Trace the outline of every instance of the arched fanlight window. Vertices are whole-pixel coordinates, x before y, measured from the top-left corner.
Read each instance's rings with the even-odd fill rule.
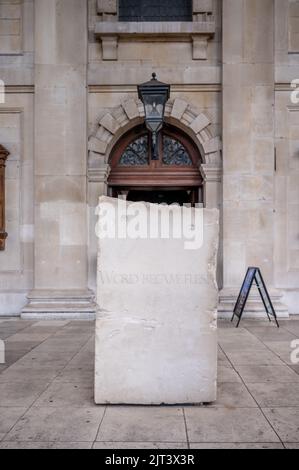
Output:
[[[147,134],[143,136],[139,137],[133,141],[128,145],[123,153],[120,158],[119,163],[120,166],[143,166],[149,164],[149,139]]]
[[[162,161],[164,165],[187,166],[193,166],[192,160],[187,150],[182,143],[175,139],[167,135],[163,135],[163,150]]]
[[[110,193],[115,197],[123,192],[132,194],[138,188],[143,191],[154,192],[158,187],[160,192],[167,191],[167,201],[172,191],[180,191],[187,194],[186,198],[193,202],[202,201],[202,192],[203,182],[200,170],[202,161],[200,152],[190,137],[179,129],[165,123],[163,130],[158,134],[158,159],[153,159],[152,139],[144,124],[133,128],[118,141],[112,150],[109,160],[110,172],[108,179],[108,186]],[[155,195],[151,194],[146,200]],[[141,196],[145,200],[145,194]]]

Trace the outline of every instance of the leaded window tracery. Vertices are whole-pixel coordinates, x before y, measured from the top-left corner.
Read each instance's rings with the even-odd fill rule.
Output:
[[[184,146],[177,140],[165,135],[163,138],[163,158],[162,160],[164,165],[188,166],[192,166],[193,164],[189,154]]]
[[[144,166],[149,164],[149,154],[148,135],[142,136],[137,139],[129,144],[122,155],[119,162],[119,166]]]

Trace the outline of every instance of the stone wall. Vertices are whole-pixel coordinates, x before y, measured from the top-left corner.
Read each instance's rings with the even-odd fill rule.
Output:
[[[276,159],[275,188],[275,223],[274,227],[275,235],[274,268],[275,283],[284,293],[284,301],[288,306],[291,313],[299,313],[299,194],[298,190],[299,186],[299,104],[292,103],[291,94],[293,90],[290,86],[291,81],[299,78],[299,44],[298,40],[299,32],[299,1],[280,0],[276,2],[275,49],[275,79],[276,83],[275,98],[275,122],[276,126],[275,135]]]
[[[14,85],[22,86],[33,85],[34,81],[33,73],[34,65],[34,4],[33,0],[1,0],[0,5],[0,67],[1,75],[0,79],[7,85]]]
[[[222,124],[221,103],[221,2],[217,0],[213,3],[213,12],[215,23],[215,33],[207,42],[207,56],[205,60],[193,60],[193,48],[191,36],[182,38],[178,32],[177,37],[167,38],[160,35],[149,38],[141,36],[134,40],[129,37],[123,37],[118,43],[116,60],[103,60],[103,45],[100,37],[95,36],[96,23],[117,21],[115,14],[107,11],[105,17],[96,0],[89,0],[89,64],[88,68],[89,100],[88,110],[89,120],[89,139],[99,135],[104,142],[93,141],[105,159],[99,164],[99,154],[90,152],[89,163],[89,181],[88,188],[90,229],[89,234],[89,287],[94,290],[96,281],[96,268],[97,246],[94,228],[96,218],[94,213],[100,195],[106,194],[107,166],[110,151],[116,139],[106,142],[110,134],[104,129],[99,129],[100,122],[107,114],[117,116],[121,104],[137,100],[137,85],[148,80],[154,70],[160,80],[172,84],[172,107],[175,100],[181,101],[195,111],[188,118],[190,124],[197,116],[204,114],[210,123],[209,128],[211,135],[218,137],[218,151],[220,147],[221,128]],[[218,160],[218,172],[208,175],[212,179],[211,186],[207,186],[209,207],[220,207],[220,190],[214,188],[215,184],[220,185],[221,178],[220,173],[221,161]],[[201,20],[205,10],[211,10],[211,2],[195,2],[196,16],[193,21]],[[120,138],[134,123],[134,119],[129,124],[118,131],[116,138]],[[179,127],[186,125],[181,115],[173,124]]]
[[[221,166],[202,169],[206,179],[206,201],[211,208],[223,202],[224,212],[223,236],[224,265],[220,246],[219,285],[223,285],[221,311],[229,315],[248,263],[260,264],[280,314],[299,313],[299,249],[298,240],[299,134],[298,105],[291,102],[291,81],[299,78],[299,2],[295,0],[199,0],[193,2],[193,21],[188,27],[162,23],[160,34],[141,25],[138,37],[131,37],[128,24],[125,34],[109,35],[118,28],[116,1],[78,0],[0,0],[0,78],[6,85],[5,103],[0,104],[0,143],[11,151],[7,164],[6,189],[8,238],[5,251],[0,254],[1,313],[19,313],[26,300],[26,294],[37,295],[36,305],[42,305],[50,290],[49,301],[55,293],[58,311],[82,301],[88,314],[92,311],[90,289],[95,290],[96,270],[95,210],[99,196],[106,193],[107,167],[110,147],[104,148],[104,166],[92,164],[100,160],[97,153],[87,155],[88,138],[110,139],[109,132],[104,132],[99,125],[108,113],[114,116],[125,102],[137,99],[136,85],[149,79],[154,70],[160,80],[172,84],[172,102],[186,102],[192,111],[189,120],[202,113],[210,121],[209,132],[214,137],[224,136],[224,189],[220,190]],[[178,118],[174,125],[185,126],[184,119]],[[119,131],[111,140],[111,145],[122,135]],[[254,299],[252,311],[258,313]]]
[[[0,315],[17,315],[26,303],[26,295],[33,285],[33,258],[34,228],[33,199],[33,113],[33,93],[6,93],[6,103],[0,105],[0,140],[10,153],[6,163],[6,230],[8,234],[5,250],[0,255]]]

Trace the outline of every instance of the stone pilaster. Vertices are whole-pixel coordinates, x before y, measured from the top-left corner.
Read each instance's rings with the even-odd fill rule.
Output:
[[[221,295],[220,315],[231,313],[232,307],[248,266],[259,266],[271,291],[274,295],[278,314],[287,315],[287,309],[280,303],[280,293],[274,290],[273,264],[274,256],[274,174],[275,170],[274,155],[274,0],[223,0],[223,173],[223,225],[224,289]],[[249,312],[260,313],[263,309],[263,304],[256,304],[254,308],[249,308]]]
[[[92,315],[94,311],[91,292],[87,289],[87,196],[86,182],[87,150],[87,27],[87,0],[35,0],[35,202],[35,279],[34,290],[29,296],[29,303],[23,312],[23,317],[84,317]]]

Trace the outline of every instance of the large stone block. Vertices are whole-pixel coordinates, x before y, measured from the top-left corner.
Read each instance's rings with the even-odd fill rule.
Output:
[[[137,205],[104,197],[100,199],[98,232],[101,236],[99,241],[96,340],[95,399],[96,404],[196,404],[204,402],[213,402],[216,398],[217,356],[217,332],[216,313],[218,302],[218,290],[216,282],[216,265],[219,233],[218,210],[195,209],[143,204],[143,216],[150,219],[150,215],[157,214],[169,221],[171,234],[180,227],[178,213],[186,221],[188,229],[197,234],[202,242],[189,249],[183,237],[157,238],[103,237],[106,222],[113,231],[119,221],[125,220],[130,229],[135,223],[132,217]],[[151,230],[155,231],[156,225],[149,224]],[[119,203],[122,213],[116,212]]]

